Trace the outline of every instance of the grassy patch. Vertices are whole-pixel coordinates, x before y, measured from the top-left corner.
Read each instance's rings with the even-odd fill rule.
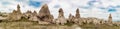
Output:
[[[84,29],[120,29],[120,26],[113,26],[115,25],[111,26],[110,26],[106,24],[101,24],[97,25],[91,24],[85,24],[80,26]]]

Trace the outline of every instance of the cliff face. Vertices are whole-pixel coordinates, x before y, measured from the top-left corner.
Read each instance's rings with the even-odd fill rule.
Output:
[[[43,5],[39,12],[38,19],[42,21],[52,22],[53,16],[51,15],[47,4],[46,4],[44,5]]]

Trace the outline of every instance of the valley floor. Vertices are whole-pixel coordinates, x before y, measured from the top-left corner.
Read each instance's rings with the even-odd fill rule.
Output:
[[[47,25],[41,25],[36,22],[32,22],[26,21],[27,22],[22,21],[19,21],[15,22],[1,22],[0,25],[0,29],[120,29],[120,26],[111,26],[103,24],[104,25],[99,25],[87,24],[81,25],[69,24],[69,23],[65,25],[57,25],[53,24]]]

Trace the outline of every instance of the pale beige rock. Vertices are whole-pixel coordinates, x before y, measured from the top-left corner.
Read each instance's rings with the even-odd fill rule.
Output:
[[[61,7],[59,10],[59,15],[56,21],[57,24],[65,25],[63,24],[67,23],[67,21],[64,16],[64,13]]]
[[[69,22],[73,22],[74,18],[75,17],[71,15],[73,14],[69,14],[68,22],[69,20]]]
[[[53,16],[51,15],[47,4],[45,4],[45,6],[44,4],[39,12],[38,16],[37,16],[40,21],[52,22]]]
[[[17,8],[18,15],[19,14],[21,14],[20,5],[18,3]]]
[[[38,16],[30,16],[29,20],[34,21],[38,21],[40,20],[36,17]]]
[[[25,14],[25,16],[29,17],[32,16],[32,12],[28,10]]]
[[[79,23],[81,21],[83,20],[80,20],[80,13],[78,8],[77,8],[75,16],[74,23]]]
[[[112,18],[111,14],[109,14],[108,21],[108,23],[112,23]]]
[[[80,18],[80,13],[78,8],[77,8],[75,17],[78,18]]]
[[[17,6],[17,10],[13,10],[13,12],[8,15],[8,19],[13,20],[20,20],[22,16],[22,14],[20,10],[20,6],[18,4]]]
[[[37,12],[35,11],[34,10],[33,15],[37,15]]]

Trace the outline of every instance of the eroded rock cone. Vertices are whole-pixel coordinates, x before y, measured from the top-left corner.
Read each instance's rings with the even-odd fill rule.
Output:
[[[64,13],[61,7],[59,10],[59,14],[58,18],[63,17],[64,19]]]
[[[80,18],[79,9],[77,8],[75,17],[78,18]]]
[[[63,25],[67,22],[64,16],[64,13],[61,7],[59,10],[59,15],[57,19],[56,23],[59,24]]]
[[[32,13],[29,9],[25,14],[25,16],[29,19],[32,15]]]
[[[33,21],[38,21],[37,14],[37,12],[35,10],[32,14],[32,12],[28,10],[25,14],[24,18],[25,16],[28,20]]]
[[[35,11],[34,10],[33,15],[37,15],[37,12]]]
[[[22,14],[20,9],[20,5],[18,3],[17,8],[17,12],[18,14]]]
[[[45,4],[45,6],[44,4],[39,12],[38,19],[39,17],[40,21],[43,21],[52,22],[53,16],[51,15],[47,4]]]
[[[20,20],[22,16],[22,14],[20,10],[20,6],[18,4],[17,6],[17,10],[13,10],[13,12],[9,14],[8,19],[13,20]]]
[[[111,14],[109,14],[108,21],[110,23],[112,23],[112,18]]]
[[[68,22],[69,20],[69,22],[73,22],[75,18],[72,14],[69,14]]]
[[[79,9],[77,8],[75,16],[75,17],[74,21],[73,19],[74,23],[79,23],[80,19]],[[81,21],[82,21],[82,20],[81,19]]]

